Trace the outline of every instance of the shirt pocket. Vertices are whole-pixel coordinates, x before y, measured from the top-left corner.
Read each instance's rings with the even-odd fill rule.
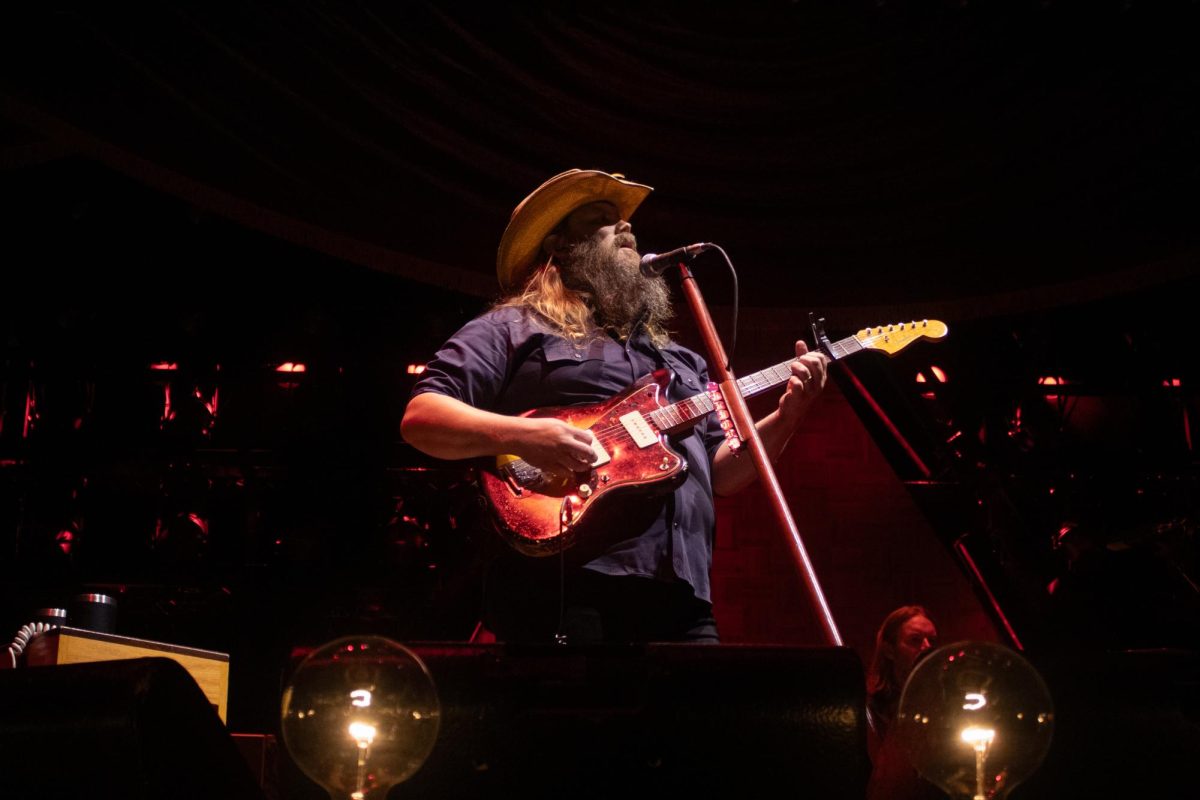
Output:
[[[561,398],[558,404],[569,404],[600,401],[609,398],[616,389],[605,376],[605,362],[603,342],[590,342],[577,345],[568,340],[556,337],[548,340],[542,345],[543,365],[540,377],[547,393]]]
[[[603,359],[604,355],[603,341],[593,340],[578,345],[566,339],[558,337],[546,339],[542,346],[546,363],[581,362],[592,360]]]

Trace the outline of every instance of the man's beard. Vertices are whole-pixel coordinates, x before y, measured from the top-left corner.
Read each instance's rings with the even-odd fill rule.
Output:
[[[617,248],[625,236],[632,245],[632,235],[622,234],[609,244],[587,238],[573,243],[558,264],[563,286],[581,294],[591,309],[597,326],[623,339],[630,337],[639,320],[649,330],[662,332],[673,315],[668,284],[663,276],[647,277],[642,274],[635,250]]]

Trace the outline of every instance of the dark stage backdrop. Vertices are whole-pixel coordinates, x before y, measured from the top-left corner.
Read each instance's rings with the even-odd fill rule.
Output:
[[[205,209],[341,259],[437,286],[487,297],[498,234],[517,200],[547,177],[571,166],[619,171],[659,189],[637,216],[644,249],[655,252],[703,239],[724,244],[743,273],[743,302],[760,308],[843,307],[852,327],[876,321],[861,307],[906,306],[903,316],[923,315],[931,304],[964,300],[973,315],[1018,310],[1155,283],[1195,269],[1199,118],[1193,40],[1198,9],[1190,3],[1110,2],[947,3],[911,2],[794,3],[766,1],[736,5],[683,3],[495,4],[301,2],[229,9],[169,2],[138,10],[45,3],[20,8],[0,33],[0,114],[6,164],[82,153]]]

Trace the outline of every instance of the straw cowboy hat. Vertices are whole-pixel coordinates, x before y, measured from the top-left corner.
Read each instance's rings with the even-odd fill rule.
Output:
[[[615,205],[622,219],[627,220],[652,190],[652,187],[627,181],[622,174],[611,174],[596,170],[571,169],[549,179],[531,193],[516,206],[500,243],[497,254],[497,275],[502,289],[509,290],[523,278],[538,260],[545,237],[569,214],[588,203],[606,201]]]

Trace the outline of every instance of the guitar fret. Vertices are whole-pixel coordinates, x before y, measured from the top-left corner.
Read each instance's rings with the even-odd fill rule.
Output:
[[[790,376],[790,362],[783,362],[739,379],[737,383],[740,392],[745,396],[752,396],[773,387],[787,380]]]
[[[648,412],[646,416],[661,430],[667,430],[684,425],[705,415],[712,411],[714,407],[710,398],[706,393],[702,393],[673,404]]]
[[[664,414],[667,420],[667,427],[670,428],[674,427],[681,422],[681,416],[677,405],[673,405],[668,407],[664,410]]]
[[[667,408],[671,422],[670,427],[674,427],[684,422],[684,418],[680,410],[680,404],[675,404]]]

